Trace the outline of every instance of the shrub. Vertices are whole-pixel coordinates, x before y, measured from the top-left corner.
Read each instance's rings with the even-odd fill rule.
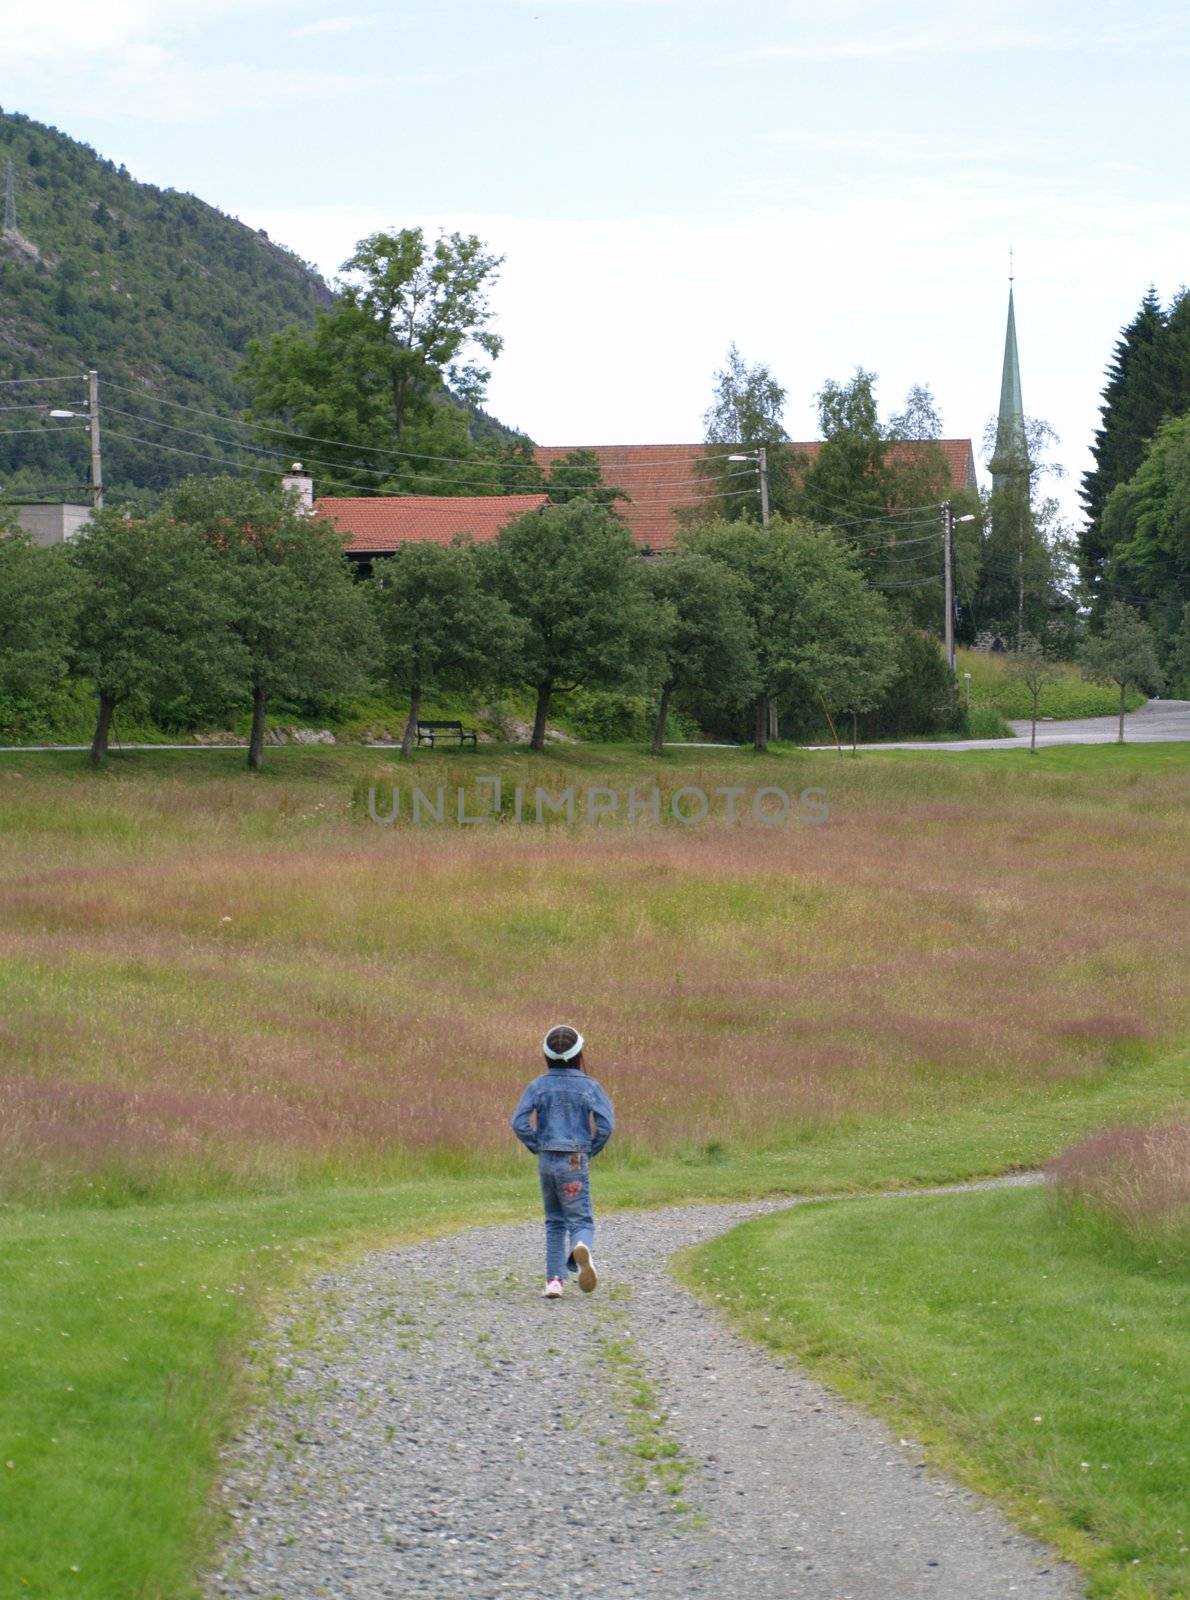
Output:
[[[962,730],[963,720],[954,683],[937,640],[917,628],[903,626],[896,635],[896,672],[879,705],[859,719],[860,738],[867,739],[887,737],[898,738]]]
[[[974,738],[995,738],[1012,737],[1013,731],[1000,711],[989,707],[973,706],[963,715],[967,736]]]
[[[577,689],[565,695],[559,709],[563,718],[578,737],[586,741],[603,743],[647,738],[649,734],[649,703],[646,697],[607,690]]]
[[[1095,1221],[1132,1242],[1183,1257],[1190,1256],[1190,1123],[1150,1127],[1119,1127],[1106,1129],[1065,1150],[1049,1164],[1047,1171],[1060,1205],[1068,1219]]]

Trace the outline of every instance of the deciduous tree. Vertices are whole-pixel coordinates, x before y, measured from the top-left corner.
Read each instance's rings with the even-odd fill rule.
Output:
[[[828,689],[840,704],[862,691],[858,676],[853,689],[847,689],[849,668],[870,649],[878,653],[889,646],[882,601],[870,594],[852,556],[831,532],[808,523],[778,519],[764,529],[748,523],[717,523],[692,532],[688,547],[727,567],[737,577],[755,641],[759,692],[756,699],[755,746],[760,752],[768,747],[770,703],[788,702],[796,697],[815,703]]]
[[[179,526],[197,534],[218,561],[220,591],[227,595],[228,627],[237,644],[253,715],[247,765],[257,771],[263,764],[263,741],[270,701],[279,696],[308,699],[339,697],[365,688],[374,674],[380,646],[365,591],[355,583],[333,526],[301,513],[294,499],[231,478],[189,479],[166,498],[166,510]]]
[[[731,711],[746,705],[756,691],[756,648],[739,575],[707,556],[687,549],[673,556],[656,557],[645,567],[656,610],[659,694],[652,744],[653,754],[662,754],[667,719],[674,694],[696,694],[701,704]]]
[[[507,605],[524,633],[514,680],[533,688],[537,704],[530,748],[542,751],[552,695],[579,687],[616,688],[644,686],[655,657],[652,608],[640,557],[624,524],[607,509],[582,499],[521,517],[503,529],[494,545],[480,549],[487,584]]]
[[[433,493],[468,492],[462,480],[475,452],[465,412],[450,397],[475,405],[482,399],[488,374],[484,361],[498,356],[502,341],[492,330],[488,295],[501,263],[474,235],[444,234],[431,244],[419,227],[366,237],[348,260],[334,306],[318,315],[312,330],[292,329],[249,347],[244,373],[252,395],[249,418],[260,423],[267,442],[276,449],[279,441],[297,457],[314,460],[327,483],[342,490],[382,487]]]
[[[699,474],[705,484],[707,504],[698,507],[688,521],[705,520],[712,515],[730,521],[758,513],[755,468],[744,463],[732,464],[726,458],[732,453],[752,453],[762,446],[766,447],[771,512],[779,515],[790,510],[791,489],[786,446],[789,437],[782,422],[787,393],[764,362],[747,363],[733,342],[729,347],[725,365],[714,374],[712,402],[704,414],[704,438],[708,448],[706,459],[699,463]]]
[[[80,599],[78,574],[61,549],[37,548],[21,531],[0,525],[0,721],[19,721],[18,707],[24,707],[24,715],[37,714],[68,669],[74,625]]]
[[[1031,752],[1036,750],[1036,733],[1040,696],[1045,688],[1058,680],[1061,672],[1056,663],[1046,655],[1039,640],[1034,635],[1026,633],[1009,659],[1006,669],[1007,676],[1023,684],[1030,696],[1031,710]]]
[[[374,597],[387,674],[394,687],[408,698],[409,711],[401,748],[406,756],[413,748],[423,697],[436,691],[502,683],[511,669],[520,635],[505,602],[483,589],[473,544],[461,540],[445,546],[416,542],[405,543],[374,567]]]
[[[1107,596],[1129,597],[1147,601],[1147,613],[1161,657],[1169,660],[1190,592],[1190,411],[1185,416],[1170,420],[1159,428],[1136,473],[1113,490],[1104,507],[1102,522],[1103,534],[1112,552],[1102,586]]]
[[[72,664],[93,681],[100,705],[89,759],[97,767],[106,756],[114,712],[127,699],[171,686],[180,691],[197,679],[216,689],[228,690],[246,665],[242,645],[231,630],[233,601],[215,556],[194,530],[180,525],[165,511],[131,520],[113,508],[96,514],[70,547],[68,558],[82,580]]]
[[[1124,743],[1124,718],[1128,688],[1158,691],[1163,682],[1151,630],[1136,611],[1119,601],[1109,604],[1100,633],[1087,637],[1080,650],[1080,661],[1086,675],[1095,681],[1117,685],[1120,689],[1118,743]]]

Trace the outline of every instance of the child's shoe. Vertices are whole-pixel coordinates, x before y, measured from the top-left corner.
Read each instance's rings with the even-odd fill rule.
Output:
[[[581,1242],[573,1248],[573,1257],[579,1268],[578,1277],[579,1288],[585,1293],[590,1293],[596,1289],[598,1277],[589,1246]]]
[[[554,1299],[562,1297],[564,1286],[562,1280],[556,1277],[548,1281],[541,1297],[548,1299]]]

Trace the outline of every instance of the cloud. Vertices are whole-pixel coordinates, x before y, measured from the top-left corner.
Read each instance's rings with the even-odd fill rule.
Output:
[[[1032,28],[988,27],[975,15],[969,20],[959,18],[929,20],[895,28],[867,29],[858,24],[844,32],[814,34],[794,40],[767,43],[733,53],[731,59],[738,64],[787,62],[822,63],[855,61],[904,62],[950,55],[978,55],[995,52],[1032,50],[1056,47],[1060,42],[1058,36]]]
[[[59,100],[93,87],[97,73],[112,92],[104,96],[102,111],[110,120],[135,119],[159,122],[200,122],[235,112],[272,110],[292,102],[325,102],[374,86],[373,78],[284,63],[199,59],[193,47],[194,37],[252,14],[283,10],[283,0],[189,0],[186,8],[163,8],[152,0],[54,0],[53,4],[25,11],[5,24],[4,55],[9,70],[22,71]],[[102,25],[97,25],[96,3],[102,3]]]
[[[374,16],[348,15],[336,15],[310,21],[291,29],[290,37],[297,39],[324,36],[353,32],[371,26],[374,20]]]

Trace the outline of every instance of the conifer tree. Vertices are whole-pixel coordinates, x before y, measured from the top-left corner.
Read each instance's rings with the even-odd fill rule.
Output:
[[[1190,292],[1182,291],[1166,313],[1153,287],[1149,287],[1132,322],[1122,332],[1108,370],[1101,409],[1102,421],[1093,446],[1095,466],[1083,479],[1082,497],[1089,521],[1079,540],[1079,561],[1084,581],[1094,591],[1098,590],[1113,547],[1110,532],[1104,528],[1103,513],[1112,489],[1134,477],[1163,418],[1190,410]]]

